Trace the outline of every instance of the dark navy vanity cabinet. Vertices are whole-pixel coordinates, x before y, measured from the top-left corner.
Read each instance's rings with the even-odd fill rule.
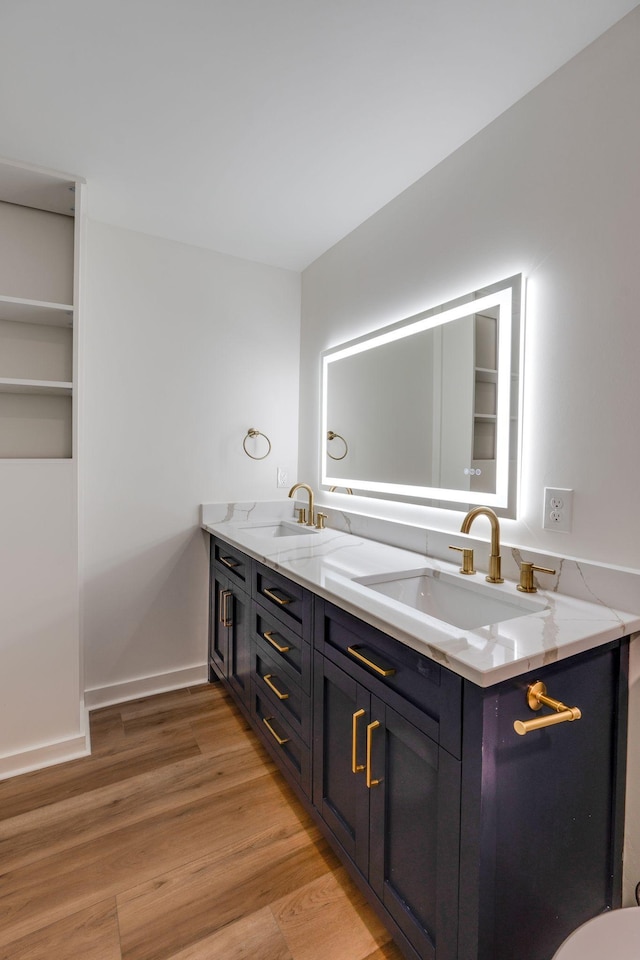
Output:
[[[228,683],[237,701],[246,712],[249,708],[250,644],[249,640],[250,598],[251,585],[250,581],[251,561],[239,551],[212,539],[211,548],[209,639],[209,680],[217,675]]]
[[[460,823],[460,759],[441,747],[441,739],[460,750],[461,679],[330,604],[316,600],[314,680],[314,805],[334,838],[422,959],[457,957],[458,858]]]
[[[251,640],[251,715],[256,731],[297,790],[306,800],[311,794],[311,639],[312,595],[303,588],[259,563],[253,562],[253,594]]]
[[[620,904],[626,740],[628,643],[624,639],[483,689],[219,540],[212,537],[210,665],[213,674],[223,679],[264,743],[408,958],[415,960],[550,960],[560,943],[583,921]],[[535,717],[526,702],[529,683],[545,682],[549,696],[580,707],[582,719],[518,735],[513,722]]]

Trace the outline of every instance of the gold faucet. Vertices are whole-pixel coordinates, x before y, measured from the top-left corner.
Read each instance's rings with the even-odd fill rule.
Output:
[[[307,491],[309,500],[308,507],[308,518],[306,522],[306,526],[314,526],[316,522],[314,510],[314,496],[312,488],[308,484],[299,482],[293,485],[289,491],[288,496],[290,499],[298,489],[303,489]]]
[[[462,533],[468,534],[475,518],[480,515],[484,515],[489,518],[491,525],[491,553],[489,561],[489,573],[486,577],[487,581],[493,583],[500,583],[505,582],[501,575],[500,536],[500,529],[498,517],[492,509],[488,507],[480,506],[470,510],[466,515],[462,523],[461,528]]]

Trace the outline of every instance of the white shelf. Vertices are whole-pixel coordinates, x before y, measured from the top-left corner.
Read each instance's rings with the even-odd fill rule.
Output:
[[[77,182],[85,182],[80,178],[59,172],[45,170],[3,159],[0,166],[0,196],[6,202],[73,217],[75,213],[76,199],[75,195]]]
[[[493,368],[475,367],[475,376],[477,381],[495,383],[497,382],[497,370]]]
[[[37,395],[47,395],[70,396],[72,392],[72,382],[21,379],[7,378],[0,378],[0,393],[26,394]]]
[[[62,304],[4,296],[0,295],[0,319],[15,322],[66,327],[71,327],[73,323],[73,306],[68,304]]]

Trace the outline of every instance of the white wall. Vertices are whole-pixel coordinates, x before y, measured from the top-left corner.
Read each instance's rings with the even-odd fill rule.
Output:
[[[77,531],[75,463],[70,460],[3,460],[0,469],[0,490],[2,497],[0,563],[0,778],[86,753],[78,642]]]
[[[319,351],[522,270],[528,280],[522,495],[519,521],[504,523],[505,539],[513,543],[639,568],[640,512],[637,508],[640,467],[635,382],[640,346],[636,280],[640,251],[640,123],[640,7],[609,32],[314,263],[303,274],[301,425],[317,421]],[[543,486],[574,488],[573,532],[564,534],[541,530]],[[300,471],[310,478],[319,477],[315,436],[300,430]],[[417,519],[450,530],[459,529],[459,514],[422,508]],[[378,513],[392,515],[393,508],[381,504]]]
[[[371,330],[520,271],[528,278],[522,483],[519,519],[501,523],[505,543],[640,570],[640,450],[637,385],[640,336],[637,283],[640,245],[640,7],[488,127],[310,266],[303,274],[300,423],[318,422],[319,352]],[[640,660],[637,642],[632,650],[630,737],[625,865],[626,903],[633,903],[633,888],[640,876]],[[540,528],[544,486],[574,488],[573,531],[559,534]],[[446,531],[459,531],[460,513],[369,501],[367,509],[387,518],[400,517]],[[316,437],[300,430],[300,473],[312,481],[319,477]]]
[[[206,677],[207,595],[207,561],[205,539],[199,528],[198,504],[212,500],[273,499],[288,492],[276,489],[276,466],[284,465],[293,479],[297,460],[300,281],[296,274],[90,221],[88,228],[86,303],[81,348],[82,385],[80,446],[82,626],[88,706]],[[253,461],[243,453],[242,442],[249,426],[267,433],[274,449],[266,461]]]

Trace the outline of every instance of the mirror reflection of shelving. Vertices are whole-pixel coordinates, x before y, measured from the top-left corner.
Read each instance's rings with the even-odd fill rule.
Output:
[[[0,163],[0,458],[11,459],[34,458],[71,458],[73,453],[74,311],[75,182],[11,164]]]
[[[474,419],[472,469],[476,471],[470,478],[470,489],[477,491],[491,491],[495,489],[496,471],[497,382],[498,377],[497,364],[497,308],[475,316],[475,367],[474,390]]]

